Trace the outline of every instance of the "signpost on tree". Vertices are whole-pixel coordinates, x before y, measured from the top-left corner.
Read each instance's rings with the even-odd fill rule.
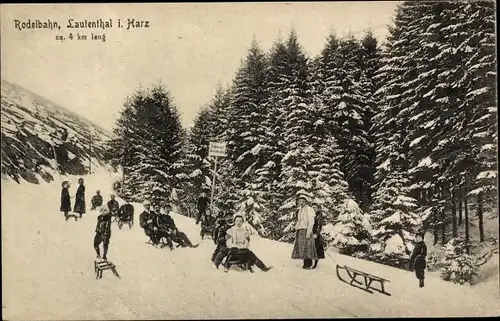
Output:
[[[215,188],[216,173],[218,157],[225,157],[226,155],[226,144],[221,142],[210,142],[209,145],[209,156],[215,158],[213,175],[212,184],[211,196],[210,205],[210,212],[213,216],[213,200]]]

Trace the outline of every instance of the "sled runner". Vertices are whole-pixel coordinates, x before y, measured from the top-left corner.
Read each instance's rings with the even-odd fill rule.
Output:
[[[101,279],[104,270],[111,270],[115,276],[117,276],[120,280],[121,278],[116,269],[116,267],[112,262],[108,261],[100,261],[96,260],[94,263],[96,278],[97,279]]]
[[[232,266],[236,265],[237,266],[242,270],[245,271],[247,270],[253,273],[253,270],[248,266],[248,262],[239,258],[238,255],[233,256],[230,254],[229,254],[223,259],[222,264],[222,266],[226,266],[226,264],[230,264],[228,265]]]
[[[341,281],[346,283],[352,286],[373,294],[373,290],[386,295],[391,296],[391,294],[385,291],[384,282],[391,282],[386,279],[351,268],[347,266],[340,266],[336,263],[336,272],[337,276]],[[350,278],[350,282],[343,279],[340,275],[340,270],[345,270]],[[380,289],[372,287],[372,282],[380,282]],[[357,277],[361,277],[361,281],[357,280]]]

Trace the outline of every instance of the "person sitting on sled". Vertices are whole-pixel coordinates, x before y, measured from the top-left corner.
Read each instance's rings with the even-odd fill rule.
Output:
[[[105,208],[101,208],[100,214],[97,218],[97,223],[95,231],[96,234],[94,240],[94,248],[97,255],[97,259],[101,259],[100,253],[100,249],[99,247],[102,242],[103,244],[103,255],[102,259],[107,260],[107,255],[109,243],[111,235],[111,216],[109,215],[109,211]]]
[[[115,195],[111,194],[110,197],[111,198],[110,201],[107,202],[108,209],[110,213],[111,216],[116,216],[120,206],[119,207],[119,203],[115,200]]]
[[[130,204],[130,200],[127,196],[125,200],[126,203],[120,207],[117,213],[117,216],[119,220],[119,228],[121,229],[122,226],[124,222],[128,223],[130,228],[132,227],[134,216],[134,208],[132,204]]]
[[[419,287],[424,287],[424,283],[426,263],[427,247],[424,241],[424,237],[425,233],[424,231],[419,231],[416,236],[416,243],[411,255],[409,264],[410,270],[415,271],[416,276],[419,281]]]
[[[165,208],[161,208],[157,203],[154,207],[155,219],[157,230],[154,231],[158,240],[165,238],[166,240],[166,245],[173,251],[172,234],[173,232],[170,226],[170,222],[171,218],[166,215]]]
[[[172,208],[171,205],[165,205],[165,212],[160,219],[163,223],[164,226],[170,233],[172,240],[179,244],[183,247],[187,247],[194,248],[198,247],[198,244],[194,245],[192,243],[189,239],[185,233],[179,231],[175,224],[175,223],[170,214]]]
[[[140,227],[144,229],[145,234],[151,239],[153,245],[157,245],[159,243],[159,239],[157,236],[158,227],[156,225],[156,217],[155,213],[150,210],[151,204],[148,200],[143,202],[144,211],[140,214],[139,219]]]
[[[227,273],[231,264],[230,262],[232,258],[238,258],[238,261],[245,262],[249,271],[253,273],[252,265],[257,265],[261,270],[265,272],[269,271],[273,267],[267,267],[249,248],[250,234],[246,228],[242,226],[244,221],[243,216],[237,214],[234,218],[235,225],[228,230],[226,234],[227,236],[227,246],[229,250],[228,258],[226,262],[224,271]]]
[[[98,207],[102,206],[103,202],[103,199],[101,195],[100,194],[100,190],[97,190],[96,193],[97,194],[93,196],[91,200],[91,210],[95,210]]]
[[[200,236],[203,238],[205,234],[212,235],[213,231],[215,227],[216,219],[214,215],[210,212],[207,212],[202,218],[201,223],[201,227]]]
[[[212,255],[212,261],[215,265],[217,269],[222,262],[222,260],[228,255],[227,240],[226,235],[228,230],[234,225],[231,213],[226,213],[224,217],[219,220],[219,224],[214,231],[214,235],[213,240],[216,245],[216,249],[214,251]]]

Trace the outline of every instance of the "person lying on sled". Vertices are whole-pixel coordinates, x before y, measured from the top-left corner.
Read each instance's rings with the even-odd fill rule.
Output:
[[[249,248],[250,234],[246,228],[242,226],[244,220],[241,215],[236,215],[234,218],[235,225],[227,231],[227,247],[229,248],[229,252],[228,257],[226,261],[224,271],[227,273],[231,265],[231,261],[236,258],[239,262],[243,262],[247,265],[250,272],[254,272],[251,268],[254,263],[258,267],[265,272],[269,271],[273,267],[267,267]]]

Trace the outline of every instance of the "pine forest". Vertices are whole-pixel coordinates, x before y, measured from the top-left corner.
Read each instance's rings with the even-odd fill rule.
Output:
[[[497,139],[495,3],[491,1],[449,1],[445,2],[407,1],[397,7],[387,39],[382,43],[369,31],[357,38],[351,35],[340,37],[333,32],[325,39],[322,51],[314,56],[307,55],[300,42],[300,35],[292,27],[284,38],[278,38],[267,53],[260,47],[258,39],[249,39],[249,48],[229,87],[218,86],[214,96],[199,111],[191,128],[183,128],[175,99],[162,83],[150,89],[139,89],[127,98],[114,131],[117,138],[110,142],[108,157],[123,171],[122,192],[135,201],[151,200],[174,203],[182,214],[192,216],[196,209],[196,200],[203,191],[210,198],[215,177],[213,209],[216,213],[241,213],[262,237],[292,243],[297,197],[303,195],[318,205],[326,215],[323,233],[328,246],[341,253],[401,268],[407,264],[417,231],[424,229],[430,237],[425,241],[443,249],[442,257],[431,258],[429,264],[440,269],[443,279],[459,283],[468,282],[485,255],[478,249],[490,240],[485,235],[484,220],[497,215]],[[226,156],[217,158],[217,169],[214,173],[215,158],[209,155],[209,141],[226,143]]]

